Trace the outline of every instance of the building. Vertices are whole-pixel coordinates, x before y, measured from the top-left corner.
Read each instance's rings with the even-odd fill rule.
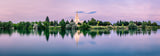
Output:
[[[79,23],[83,23],[83,21],[80,21],[78,16],[78,12],[77,10],[74,22],[77,24]]]

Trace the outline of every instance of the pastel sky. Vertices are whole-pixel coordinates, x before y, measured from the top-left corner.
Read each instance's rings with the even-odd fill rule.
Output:
[[[130,20],[140,21],[145,20],[160,21],[160,0],[0,0],[0,21],[11,21],[15,22],[24,21],[44,21],[46,16],[50,16],[50,20],[60,20],[64,18],[66,20],[74,19],[75,13],[76,11],[80,11],[79,16],[81,21],[82,20],[88,20],[93,17],[98,20],[109,21],[125,20],[129,21]]]

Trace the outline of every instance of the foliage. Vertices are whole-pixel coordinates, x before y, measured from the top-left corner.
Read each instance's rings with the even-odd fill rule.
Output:
[[[49,22],[49,17],[47,16],[45,21],[48,22]]]
[[[43,21],[43,25],[44,29],[49,29],[49,22],[45,21],[44,23]]]
[[[151,26],[152,25],[151,21],[148,21],[147,26]]]
[[[0,29],[11,29],[13,27],[13,23],[10,21],[8,22],[0,22]]]
[[[69,21],[67,19],[66,24],[69,24]]]
[[[21,23],[14,24],[14,28],[17,29],[32,29],[33,26],[32,25],[30,22],[19,22]]]
[[[50,23],[50,26],[54,26],[54,22],[52,20]]]
[[[61,29],[65,29],[66,25],[65,21],[63,20],[65,19],[62,19],[59,24],[60,24],[61,28]]]
[[[128,28],[131,29],[137,29],[137,26],[132,20],[129,24]]]
[[[142,29],[146,29],[147,25],[147,22],[143,22],[142,25]]]
[[[54,21],[53,26],[58,26],[58,22],[56,21]]]
[[[68,23],[70,24],[66,24],[66,29],[77,29],[77,25],[73,22]]]
[[[158,26],[159,25],[155,22],[150,25],[154,26]]]
[[[84,23],[81,25],[80,24],[80,29],[89,29],[90,27],[88,24]]]
[[[142,22],[137,22],[136,26],[137,25],[138,26],[142,25]]]
[[[74,22],[73,19],[69,22]]]
[[[118,21],[117,21],[116,25],[118,26],[122,26],[123,23],[125,25],[123,26],[128,26],[129,24],[129,22],[125,21],[120,21],[122,20]]]
[[[87,22],[89,23],[89,25],[95,26],[97,23],[97,21],[93,18],[92,17],[91,21]]]

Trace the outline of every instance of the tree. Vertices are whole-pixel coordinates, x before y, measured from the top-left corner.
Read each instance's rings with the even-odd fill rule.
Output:
[[[74,22],[72,18],[71,21],[72,22]]]
[[[151,21],[148,21],[147,25],[149,26],[153,25],[151,23]]]
[[[80,24],[80,29],[86,30],[90,28],[90,26],[88,24],[84,23],[81,25]]]
[[[3,24],[2,23],[0,20],[0,29],[1,29]]]
[[[54,21],[53,26],[58,26],[58,21]]]
[[[109,22],[104,22],[104,24],[103,22],[104,26],[111,25],[111,23]]]
[[[145,29],[147,26],[147,22],[143,22],[142,25],[142,29]]]
[[[78,25],[81,25],[80,21],[79,23],[78,21]]]
[[[66,25],[65,21],[63,20],[65,19],[62,19],[59,24],[60,24],[61,28],[61,29],[65,29]]]
[[[32,26],[29,26],[32,24],[30,22],[26,22],[25,27],[26,29],[30,29],[28,28]]]
[[[43,25],[44,29],[49,29],[49,22],[45,21],[44,23],[43,21]]]
[[[130,21],[128,28],[131,29],[137,29],[137,25],[132,21]]]
[[[141,22],[137,22],[138,27],[139,26],[143,24]]]
[[[49,17],[47,16],[45,21],[48,22],[49,22]]]
[[[82,22],[87,24],[86,20],[84,21]]]
[[[124,24],[124,26],[128,26],[129,24],[129,22],[125,21]]]
[[[158,26],[159,25],[155,22],[150,25],[154,26]]]
[[[50,23],[51,26],[54,26],[54,24],[52,20]]]
[[[40,29],[44,29],[44,28],[41,21],[39,21],[38,23],[38,27],[39,31]]]
[[[66,24],[69,24],[69,21],[67,19]]]
[[[104,23],[101,21],[100,20],[98,25],[100,26],[104,26]],[[98,23],[98,22],[97,21],[97,23]]]
[[[91,21],[88,21],[89,25],[94,25],[94,27],[97,23],[97,21],[93,18],[92,17]]]

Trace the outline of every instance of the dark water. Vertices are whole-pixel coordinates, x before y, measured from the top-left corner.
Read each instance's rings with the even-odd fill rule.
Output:
[[[0,56],[160,56],[160,29],[146,30],[100,30],[94,29],[96,30],[51,30],[53,31],[45,30],[0,30]]]

